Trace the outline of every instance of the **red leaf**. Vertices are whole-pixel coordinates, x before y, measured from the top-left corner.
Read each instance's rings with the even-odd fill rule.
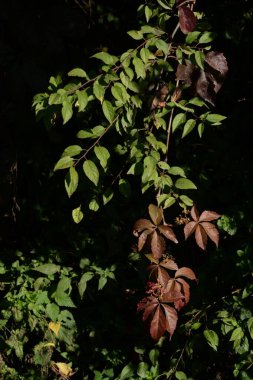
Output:
[[[175,309],[165,304],[161,304],[164,309],[166,320],[166,329],[169,333],[171,338],[176,328],[178,318],[177,313]]]
[[[190,211],[193,220],[197,222],[199,219],[199,213],[195,205],[194,205],[191,210],[191,213]]]
[[[156,341],[158,341],[163,334],[165,333],[166,329],[166,320],[165,315],[163,311],[160,306],[158,307],[157,307],[156,311],[151,321],[150,328],[150,334],[152,338]]]
[[[161,222],[163,218],[163,212],[162,208],[156,206],[152,204],[150,204],[148,210],[149,208],[149,214],[152,220],[155,225],[159,225]]]
[[[177,270],[178,268],[177,264],[172,260],[170,259],[166,259],[161,262],[160,263],[161,266],[167,269],[173,270]]]
[[[199,224],[198,225],[195,232],[195,236],[196,242],[200,248],[204,250],[206,249],[207,241],[207,235],[203,227]]]
[[[189,32],[193,31],[196,25],[196,19],[194,14],[192,10],[186,6],[180,6],[179,9],[179,22],[181,31],[185,34],[189,33]]]
[[[192,280],[196,280],[196,277],[194,273],[191,269],[186,267],[183,267],[179,269],[175,274],[175,278],[181,277],[182,276]]]
[[[180,299],[174,302],[174,304],[175,308],[179,311],[183,308],[185,304],[184,300]]]
[[[185,239],[189,239],[187,238],[196,230],[198,223],[194,221],[190,221],[192,222],[189,222],[185,225],[184,230]]]
[[[199,222],[207,222],[215,220],[221,217],[222,216],[217,213],[212,211],[205,211],[200,215]]]
[[[178,243],[178,241],[176,237],[176,236],[173,231],[169,226],[165,225],[161,225],[159,226],[158,227],[159,231],[168,239],[174,242],[174,243]]]
[[[178,280],[176,281],[182,285],[181,290],[185,298],[185,300],[184,298],[185,304],[189,302],[190,296],[190,287],[188,283],[183,279],[179,278],[180,279],[176,279]]]
[[[147,297],[146,297],[141,300],[137,305],[137,312],[139,312],[143,310],[144,310],[147,305],[151,300],[151,298],[155,298],[151,296]]]
[[[146,219],[141,219],[137,220],[134,226],[134,231],[137,231],[139,233],[143,231],[144,230],[154,229],[155,228],[154,224],[152,224],[150,220]]]
[[[159,305],[159,303],[157,299],[154,299],[152,302],[148,303],[144,310],[143,317],[143,321],[144,321],[155,312],[156,309]]]
[[[208,222],[202,222],[201,225],[204,229],[206,233],[209,237],[216,245],[216,247],[218,247],[219,241],[219,233],[215,226],[212,224]]]
[[[153,256],[155,259],[159,259],[164,254],[165,250],[165,242],[163,237],[159,235],[158,235],[157,231],[154,231],[153,235],[152,233],[151,248],[151,249]]]
[[[157,282],[163,286],[164,288],[166,287],[168,282],[170,278],[170,277],[166,270],[162,268],[159,266],[158,265],[158,269],[157,274],[158,272],[157,278]]]

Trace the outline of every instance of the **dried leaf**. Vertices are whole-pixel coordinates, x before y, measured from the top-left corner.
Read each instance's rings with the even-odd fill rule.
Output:
[[[194,14],[192,10],[186,6],[180,6],[179,9],[179,23],[181,31],[185,34],[189,33],[189,32],[193,31],[196,25],[196,19]]]
[[[177,271],[175,274],[175,278],[182,277],[182,276],[187,278],[191,280],[196,280],[196,278],[195,274],[192,270],[192,269],[185,267],[183,267],[178,270]]]
[[[199,224],[198,224],[195,232],[195,236],[196,242],[200,248],[204,250],[206,249],[207,241],[207,235],[203,227]]]
[[[151,321],[150,328],[150,334],[152,338],[156,341],[158,341],[163,334],[165,333],[166,329],[166,320],[165,315],[161,307],[159,307],[161,306],[157,307],[156,311]]]
[[[175,309],[165,304],[162,304],[163,309],[164,309],[166,320],[166,329],[170,335],[170,337],[172,336],[176,328],[178,318],[177,313]]]
[[[167,85],[165,84],[163,84],[158,90],[156,93],[151,105],[151,110],[158,108],[164,107],[166,104],[166,99],[168,95],[169,91],[169,89]]]
[[[162,222],[163,216],[163,212],[162,208],[156,206],[152,204],[150,204],[148,210],[149,208],[149,212],[151,219],[156,226],[160,224]]]
[[[184,230],[185,239],[189,239],[187,238],[195,231],[198,224],[198,223],[194,221],[190,221],[192,222],[189,222],[185,225]]]
[[[157,233],[157,231],[154,231],[153,235],[152,233],[151,245],[151,249],[153,256],[155,259],[159,259],[165,252],[165,242],[164,238]]]
[[[212,224],[208,222],[202,222],[201,225],[204,229],[209,238],[216,244],[216,247],[218,247],[219,241],[219,233],[215,226]]]
[[[199,75],[195,85],[197,94],[203,99],[206,101],[207,101],[214,106],[215,94],[214,88],[214,84],[211,79],[211,77],[207,75],[207,74],[204,70],[200,70],[199,73]]]
[[[217,219],[221,217],[222,216],[217,213],[212,211],[206,211],[202,212],[202,213],[199,218],[199,222],[209,222]]]
[[[176,236],[173,231],[169,226],[165,225],[161,225],[159,226],[158,227],[159,231],[168,239],[174,242],[174,243],[178,243],[178,241],[176,237]]]
[[[188,62],[187,60],[186,65],[180,64],[178,65],[176,73],[176,79],[182,81],[186,82],[187,84],[191,84],[192,82],[192,75],[195,68],[195,67],[189,60]]]

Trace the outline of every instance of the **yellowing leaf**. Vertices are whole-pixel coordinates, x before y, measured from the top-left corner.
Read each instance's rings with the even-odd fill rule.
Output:
[[[61,323],[59,322],[53,323],[55,322],[50,322],[48,326],[50,330],[52,330],[57,337],[58,335],[58,333],[60,329],[61,325]]]
[[[53,364],[54,370],[60,374],[62,376],[68,376],[68,377],[73,375],[74,373],[72,369],[68,364],[61,362],[57,362]]]

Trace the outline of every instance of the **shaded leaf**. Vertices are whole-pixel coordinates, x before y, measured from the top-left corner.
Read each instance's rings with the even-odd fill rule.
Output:
[[[204,330],[204,332],[203,333],[206,339],[208,344],[216,351],[219,343],[219,338],[215,331],[211,330]]]
[[[167,259],[163,260],[161,263],[160,261],[160,265],[167,269],[173,270],[177,270],[178,268],[177,264],[172,260],[170,259]]]
[[[33,268],[33,270],[34,270],[47,275],[51,275],[56,273],[60,271],[61,267],[58,265],[51,263],[47,263],[49,264],[43,264],[37,267]]]
[[[137,220],[134,226],[134,231],[139,232],[141,232],[146,229],[154,229],[155,227],[155,226],[150,220],[146,219],[141,219]]]
[[[177,283],[180,283],[182,287],[181,286],[181,291],[184,296],[184,300],[183,301],[185,304],[189,302],[190,296],[190,287],[188,283],[183,279],[182,278],[178,278],[177,281]]]
[[[211,67],[215,70],[219,72],[222,77],[225,77],[228,71],[228,66],[227,61],[223,53],[211,51],[207,53],[205,57],[205,62]]]

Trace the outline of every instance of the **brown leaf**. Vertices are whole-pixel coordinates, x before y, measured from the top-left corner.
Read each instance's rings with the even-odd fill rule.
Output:
[[[196,230],[198,223],[194,221],[190,221],[192,222],[189,222],[185,225],[184,230],[185,239],[189,239],[187,238]]]
[[[166,287],[168,282],[170,278],[170,277],[166,270],[162,268],[159,266],[158,265],[157,278],[157,282],[163,286],[161,287]]]
[[[176,75],[176,79],[182,81],[186,82],[187,84],[191,84],[192,82],[192,75],[195,68],[195,66],[189,61],[187,61],[185,65],[181,64],[180,63],[177,67]]]
[[[172,260],[170,259],[166,259],[161,262],[160,263],[161,266],[167,269],[173,270],[177,270],[178,268],[177,264]]]
[[[139,235],[138,242],[138,251],[141,251],[143,248],[146,242],[148,235],[148,233],[146,229],[145,232],[144,230],[140,236]]]
[[[217,219],[221,217],[222,216],[217,213],[212,211],[206,211],[202,212],[202,213],[199,218],[199,222],[209,222]]]
[[[193,31],[196,25],[196,19],[194,14],[192,10],[186,6],[180,6],[178,12],[179,10],[179,23],[181,31],[185,34],[186,34]]]
[[[153,317],[151,321],[150,328],[150,334],[152,338],[156,341],[158,341],[163,334],[165,333],[166,329],[166,320],[165,315],[161,307],[159,306],[158,306]]]
[[[137,305],[137,312],[139,312],[145,309],[147,306],[148,305],[155,300],[156,300],[158,299],[152,296],[147,296],[149,297],[144,297]]]
[[[153,297],[154,299],[153,301],[147,304],[144,310],[143,317],[143,321],[144,321],[149,317],[151,317],[153,313],[154,313],[156,309],[159,305],[159,304],[158,300]]]
[[[157,233],[157,231],[154,231],[152,235],[151,244],[151,249],[153,256],[155,259],[159,259],[165,252],[166,247],[164,238]]]
[[[196,91],[199,96],[206,101],[207,101],[214,106],[215,105],[214,100],[215,102],[215,93],[214,89],[215,85],[211,79],[210,75],[203,70],[199,70],[199,74],[195,84]]]
[[[162,304],[163,309],[164,309],[166,320],[166,329],[170,335],[170,337],[172,336],[176,328],[178,318],[177,313],[175,309],[165,304]]]
[[[182,276],[192,280],[197,280],[195,274],[192,270],[192,269],[185,267],[183,267],[178,270],[177,271],[175,274],[175,278],[182,277]]]
[[[147,219],[140,219],[138,220],[137,220],[134,226],[134,231],[137,231],[139,233],[143,231],[143,230],[150,229],[154,229],[155,227],[153,223],[151,223],[151,221]]]
[[[218,247],[219,241],[219,233],[215,226],[212,224],[208,222],[202,222],[201,225],[204,229],[209,238],[216,244],[216,247]]]
[[[176,280],[178,281],[177,282],[181,284],[182,286],[181,291],[185,298],[184,299],[185,304],[187,304],[189,302],[190,296],[190,287],[189,285],[184,279],[180,278]]]
[[[223,53],[211,51],[207,53],[205,57],[205,61],[210,67],[219,72],[222,77],[225,77],[228,71],[228,66],[227,61]]]
[[[163,84],[158,90],[152,102],[151,107],[152,110],[156,108],[160,108],[165,106],[166,105],[166,101],[165,101],[169,93],[169,89],[167,85],[168,84]]]
[[[168,239],[174,242],[174,243],[178,243],[178,241],[176,237],[176,236],[173,231],[169,226],[165,225],[161,225],[159,226],[158,227],[159,231]]]
[[[163,216],[163,212],[162,208],[156,206],[152,204],[150,204],[148,208],[149,210],[149,214],[153,222],[156,226],[160,224],[162,222]]]
[[[195,236],[196,242],[200,248],[204,250],[206,249],[207,241],[207,235],[203,227],[199,224],[198,225],[195,232]]]
[[[198,221],[199,219],[199,213],[195,205],[192,207],[190,214],[191,213],[192,218],[194,221]]]
[[[181,291],[181,285],[174,281],[175,289],[177,290],[174,290],[167,292],[162,293],[160,297],[160,301],[163,302],[167,302],[172,303],[179,300],[180,299],[184,299],[184,296]]]
[[[174,307],[179,311],[184,307],[185,303],[183,299],[180,299],[174,302]]]

